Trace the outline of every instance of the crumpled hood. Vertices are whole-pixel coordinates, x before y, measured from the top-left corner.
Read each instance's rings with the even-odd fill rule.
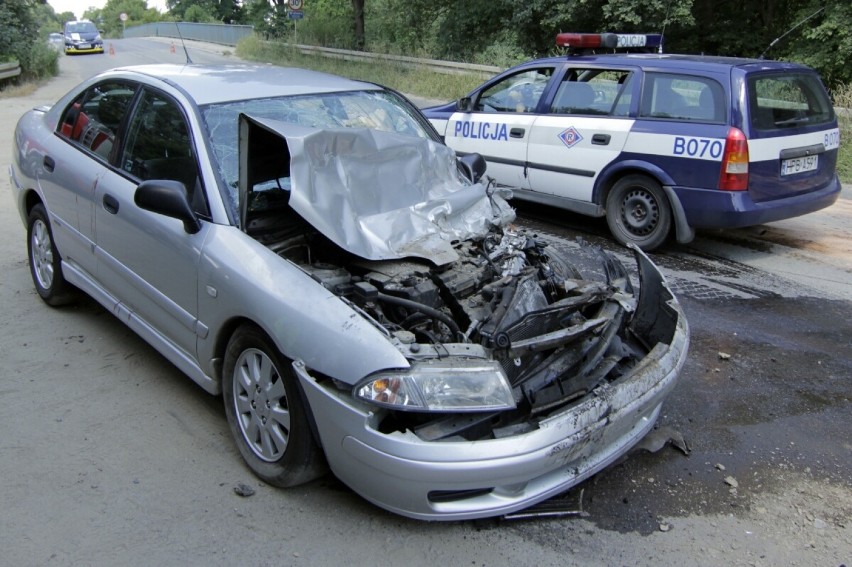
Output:
[[[502,195],[488,191],[482,183],[472,185],[461,177],[453,150],[431,140],[388,132],[360,128],[314,129],[274,120],[257,118],[241,115],[241,153],[250,146],[242,139],[251,135],[252,127],[261,127],[284,137],[290,156],[290,207],[333,242],[349,252],[370,260],[398,259],[408,257],[425,258],[440,266],[458,259],[451,242],[485,236],[493,226],[503,226],[514,220],[515,214]],[[241,185],[241,202],[247,202],[245,190]],[[247,167],[245,158],[241,155],[240,168]]]

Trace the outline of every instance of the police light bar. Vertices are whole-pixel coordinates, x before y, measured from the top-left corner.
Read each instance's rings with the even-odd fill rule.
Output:
[[[573,49],[637,49],[659,48],[662,43],[662,34],[625,34],[603,33],[598,34],[580,33],[559,33],[556,38],[557,46]]]

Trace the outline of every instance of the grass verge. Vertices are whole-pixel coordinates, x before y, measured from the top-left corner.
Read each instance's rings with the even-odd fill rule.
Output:
[[[363,81],[375,82],[407,94],[443,101],[455,100],[468,93],[483,81],[482,77],[460,74],[446,74],[408,67],[399,63],[387,61],[376,61],[364,62],[305,55],[285,44],[260,40],[254,36],[243,40],[237,45],[236,54],[243,59],[316,70]]]

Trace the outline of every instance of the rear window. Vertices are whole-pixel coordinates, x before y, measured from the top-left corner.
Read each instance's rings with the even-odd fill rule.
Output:
[[[747,83],[748,87],[751,122],[752,127],[761,130],[778,130],[807,125],[827,124],[834,121],[834,112],[827,94],[817,75],[808,73],[788,74],[781,75],[758,75],[749,77]]]

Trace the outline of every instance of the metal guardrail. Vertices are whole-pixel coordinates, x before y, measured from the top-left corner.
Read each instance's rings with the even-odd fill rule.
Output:
[[[0,63],[0,80],[5,79],[11,78],[17,76],[21,74],[21,70],[20,65],[18,61],[14,61],[12,62],[4,63]]]
[[[368,61],[375,60],[396,62],[407,66],[423,68],[442,73],[476,74],[485,77],[490,77],[504,70],[503,68],[495,66],[447,61],[443,60],[426,59],[403,56],[372,53],[314,46],[293,44],[292,46],[304,54],[314,55],[356,61]]]
[[[503,71],[502,67],[429,59],[424,59],[405,56],[380,54],[306,45],[284,43],[283,45],[290,45],[304,54],[355,61],[388,61],[411,67],[423,68],[442,73],[474,74],[486,78]],[[194,23],[187,22],[158,22],[129,27],[124,32],[124,37],[161,37],[178,38],[235,46],[238,41],[253,34],[253,26]]]
[[[242,25],[212,24],[185,22],[156,22],[125,28],[123,37],[167,37],[177,39],[181,38],[185,39],[234,46],[238,41],[253,34],[253,26]]]

